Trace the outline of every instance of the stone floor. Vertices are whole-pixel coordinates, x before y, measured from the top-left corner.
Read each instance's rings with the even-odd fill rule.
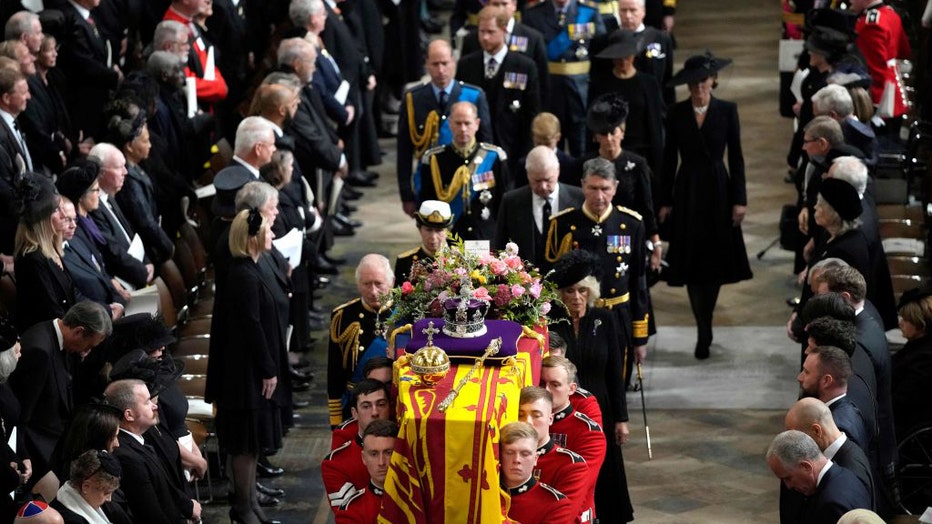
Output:
[[[680,3],[676,19],[677,67],[690,55],[710,50],[735,62],[722,72],[715,96],[739,103],[749,202],[744,231],[755,279],[723,289],[718,307],[712,359],[700,363],[692,358],[693,330],[685,290],[660,284],[652,289],[660,333],[652,339],[650,361],[645,367],[645,394],[653,457],[649,460],[639,395],[629,395],[632,439],[624,449],[629,486],[638,521],[647,524],[777,523],[777,483],[762,458],[772,436],[783,429],[782,414],[796,397],[795,373],[798,351],[785,338],[782,327],[789,312],[783,300],[793,295],[790,254],[775,247],[761,257],[755,256],[776,237],[780,206],[793,200],[793,188],[783,182],[785,155],[791,132],[791,122],[779,116],[777,105],[777,51],[780,23],[780,4],[771,0],[692,0]],[[313,406],[301,412],[302,419],[286,440],[286,447],[272,460],[289,470],[283,478],[269,483],[289,491],[282,505],[268,514],[289,523],[332,522],[319,479],[319,461],[328,450],[329,437],[326,419],[324,334],[316,332],[315,362],[318,380],[307,396]],[[355,238],[340,241],[334,252],[351,260],[324,295],[325,306],[335,306],[353,295],[352,266],[366,252],[378,252],[391,256],[418,244],[413,221],[402,214],[394,178],[394,143],[388,140],[382,144],[387,154],[378,187],[367,190],[357,217],[366,224]],[[207,507],[208,522],[219,522],[227,508],[219,504]]]

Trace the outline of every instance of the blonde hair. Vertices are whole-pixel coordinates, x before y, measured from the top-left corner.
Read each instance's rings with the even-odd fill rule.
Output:
[[[248,217],[251,210],[243,210],[236,215],[230,227],[229,242],[229,248],[233,257],[239,258],[250,257],[255,253],[261,253],[264,249],[267,232],[269,225],[268,219],[263,216],[261,225],[258,234],[254,236],[249,235]]]
[[[53,259],[62,255],[63,237],[61,232],[55,230],[52,224],[52,217],[53,212],[34,225],[28,225],[22,221],[18,225],[15,236],[15,255],[22,256],[37,250],[46,258]]]
[[[557,116],[548,112],[541,112],[533,119],[531,124],[532,130],[532,136],[537,137],[552,139],[561,133],[561,125]]]

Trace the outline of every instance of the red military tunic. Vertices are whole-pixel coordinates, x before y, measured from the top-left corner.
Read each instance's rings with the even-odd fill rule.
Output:
[[[376,522],[381,506],[382,498],[384,491],[376,486],[370,481],[367,487],[362,489],[358,489],[355,493],[349,496],[342,506],[334,509],[336,524],[372,524]]]
[[[568,449],[559,447],[552,438],[546,444],[537,450],[538,458],[534,476],[540,481],[559,490],[573,503],[575,513],[578,517],[574,522],[583,523],[592,521],[594,503],[592,491],[588,489],[589,483],[589,468],[582,456]]]
[[[367,485],[369,481],[369,474],[362,460],[362,451],[361,440],[358,436],[344,443],[329,453],[323,460],[321,466],[321,473],[323,482],[331,507],[335,511],[353,497],[358,489]]]
[[[573,451],[584,458],[589,469],[589,481],[588,488],[593,497],[596,483],[606,452],[606,438],[601,426],[583,413],[576,411],[571,402],[567,407],[554,414],[554,421],[550,427],[551,438],[560,446]]]
[[[574,507],[570,500],[562,493],[549,485],[538,482],[532,475],[526,482],[515,488],[508,489],[511,500],[510,509],[507,516],[511,520],[521,524],[567,524],[575,521]]]
[[[187,64],[184,70],[185,76],[195,78],[197,100],[212,104],[224,100],[228,93],[228,87],[219,69],[215,65],[214,70],[214,80],[208,80],[196,74]],[[185,24],[189,31],[189,40],[199,62],[201,72],[206,69],[208,53],[207,46],[203,39],[195,33],[192,27],[193,22],[169,7],[162,20],[172,20]],[[215,54],[215,63],[217,58]]]
[[[331,437],[331,450],[335,449],[344,443],[355,439],[359,432],[358,420],[355,418],[351,418],[343,422],[343,423],[333,430]]]
[[[570,401],[577,412],[583,413],[601,426],[603,423],[601,409],[595,396],[592,393],[580,387],[570,397]]]
[[[863,11],[859,16],[855,29],[857,34],[856,45],[864,57],[871,79],[870,93],[872,101],[876,105],[880,103],[885,88],[889,83],[895,90],[893,116],[898,117],[904,114],[907,110],[901,87],[896,79],[896,71],[893,60],[898,59],[909,59],[911,55],[910,46],[900,17],[892,7],[878,2]]]

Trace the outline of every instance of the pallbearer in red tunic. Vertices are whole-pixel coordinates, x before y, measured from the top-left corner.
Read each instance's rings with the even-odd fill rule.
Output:
[[[534,476],[538,480],[559,490],[573,503],[577,517],[575,522],[582,523],[592,522],[594,502],[592,491],[589,487],[589,469],[583,457],[572,451],[558,446],[549,433],[550,425],[553,421],[553,404],[552,395],[545,389],[534,386],[522,388],[519,404],[519,420],[531,424],[538,433],[537,452],[538,458]]]
[[[601,426],[603,424],[602,417],[602,413],[596,397],[589,391],[580,387],[576,383],[571,385],[575,387],[570,396],[570,400],[575,410],[586,415]],[[558,333],[550,332],[548,336],[549,340],[549,344],[550,356],[566,357],[566,342]],[[546,387],[542,382],[541,387]]]
[[[355,495],[358,490],[366,486],[369,476],[362,459],[363,447],[363,435],[370,424],[377,420],[389,419],[388,390],[384,383],[374,380],[367,379],[360,382],[353,392],[351,409],[355,420],[355,424],[351,421],[343,426],[349,427],[354,425],[358,428],[357,433],[347,440],[339,444],[325,457],[321,465],[321,475],[332,509],[336,512],[337,508],[345,504]],[[346,433],[345,427],[341,435]]]
[[[574,505],[565,495],[556,489],[535,479],[533,474],[537,463],[537,431],[530,425],[523,422],[514,422],[502,427],[500,445],[501,483],[503,488],[510,495],[510,505],[507,516],[512,521],[524,524],[566,524],[576,521]]]
[[[585,459],[589,469],[589,488],[593,496],[600,469],[605,458],[606,448],[606,439],[601,425],[585,414],[577,410],[571,401],[572,396],[578,389],[576,381],[576,366],[566,358],[558,356],[550,356],[542,360],[541,383],[552,396],[554,409],[554,419],[550,427],[550,437],[559,445],[575,452]]]
[[[355,491],[347,496],[345,501],[338,508],[334,508],[336,524],[371,524],[376,522],[381,506],[382,497],[384,493],[384,484],[399,428],[397,424],[388,420],[375,420],[367,426],[362,438],[362,460],[369,476],[368,485]]]

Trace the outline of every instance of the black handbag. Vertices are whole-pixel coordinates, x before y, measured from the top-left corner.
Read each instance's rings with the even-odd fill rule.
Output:
[[[779,239],[781,248],[790,251],[795,251],[799,245],[801,235],[798,224],[798,218],[799,210],[795,204],[787,204],[782,207],[780,216],[779,227],[780,238]]]

